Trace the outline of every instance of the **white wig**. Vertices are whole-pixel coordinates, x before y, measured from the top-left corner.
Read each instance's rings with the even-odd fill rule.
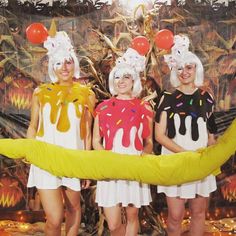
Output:
[[[62,64],[66,60],[73,60],[75,66],[74,70],[74,74],[73,76],[78,79],[80,75],[79,62],[73,47],[71,43],[71,41],[66,32],[62,31],[59,32],[58,31],[54,37],[48,36],[47,40],[44,43],[44,47],[48,50],[47,54],[49,59],[48,68],[48,73],[50,78],[52,82],[56,82],[59,80],[58,79],[54,72],[58,63]]]
[[[189,51],[189,39],[187,36],[183,35],[178,35],[174,36],[174,45],[171,50],[171,54],[167,55],[164,56],[164,60],[168,65],[171,71],[170,76],[170,81],[173,87],[177,87],[181,84],[178,78],[177,72],[179,68],[189,64],[195,64],[196,66],[196,74],[195,78],[194,83],[197,87],[203,85],[204,75],[204,71],[203,66],[200,60],[197,55]]]
[[[132,96],[136,97],[141,93],[142,89],[140,74],[141,71],[144,71],[145,67],[145,57],[140,55],[139,55],[137,51],[131,48],[128,48],[126,52],[124,53],[122,57],[120,57],[116,60],[116,64],[114,68],[111,71],[109,75],[109,89],[111,94],[113,95],[117,95],[117,94],[114,88],[114,79],[118,77],[120,78],[127,74],[131,76],[134,82],[133,86],[132,95]]]

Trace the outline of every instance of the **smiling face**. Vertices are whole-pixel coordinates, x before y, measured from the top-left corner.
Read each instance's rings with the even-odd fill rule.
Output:
[[[113,82],[114,84],[114,89],[116,92],[118,97],[120,96],[124,96],[131,97],[132,95],[133,85],[134,83],[131,75],[129,74],[125,74],[122,76],[117,76],[115,77]]]
[[[188,64],[186,64],[182,67],[179,67],[177,70],[178,78],[181,84],[186,85],[194,84],[194,81],[196,77],[196,64],[192,63]]]
[[[74,74],[75,64],[74,66],[74,61],[71,59],[67,60],[63,61],[65,62],[57,62],[54,66],[54,70],[56,77],[57,75],[58,81],[59,83],[70,82],[72,82]]]

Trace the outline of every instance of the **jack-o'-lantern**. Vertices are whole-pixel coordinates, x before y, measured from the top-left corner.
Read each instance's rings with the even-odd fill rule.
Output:
[[[5,173],[2,173],[0,177],[0,209],[17,209],[21,207],[24,203],[25,202],[23,190],[22,191],[23,187],[20,181],[15,177],[13,177]]]
[[[226,177],[225,182],[221,187],[221,191],[224,199],[230,202],[236,202],[236,174],[228,177]]]
[[[32,96],[34,84],[34,82],[28,78],[25,77],[21,75],[19,75],[16,77],[11,75],[9,76],[13,78],[10,80],[9,86],[7,92],[7,97],[10,104],[18,109],[29,109],[31,105]]]

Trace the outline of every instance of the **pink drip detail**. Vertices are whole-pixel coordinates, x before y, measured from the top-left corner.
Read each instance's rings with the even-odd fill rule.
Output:
[[[113,97],[113,98],[107,100],[98,105],[95,111],[95,115],[99,116],[100,133],[101,137],[104,137],[106,145],[105,148],[107,150],[112,150],[113,146],[114,136],[115,138],[116,133],[119,129],[123,129],[122,145],[125,147],[130,147],[130,134],[132,127],[136,127],[137,130],[139,130],[141,124],[143,125],[142,138],[147,138],[150,134],[148,118],[153,116],[152,112],[146,108],[145,104],[147,103],[135,98],[131,100],[124,100],[118,99]],[[136,150],[142,150],[143,148],[142,140],[139,139],[138,132],[135,135],[135,139],[134,141]],[[112,115],[106,115],[110,113]]]

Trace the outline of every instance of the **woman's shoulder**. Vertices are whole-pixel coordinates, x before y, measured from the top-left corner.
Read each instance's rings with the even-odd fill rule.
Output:
[[[162,103],[164,102],[162,101],[166,102],[171,101],[173,97],[175,97],[179,95],[178,90],[176,90],[172,92],[165,90],[163,90],[160,94],[158,101],[159,104]]]
[[[206,100],[210,103],[213,103],[214,101],[214,97],[212,93],[213,92],[208,91],[208,90],[203,88],[199,88],[198,91],[198,92],[202,98]]]
[[[90,85],[82,84],[79,82],[73,82],[73,84],[72,88],[74,89],[78,89],[84,91],[88,91],[88,92],[92,91],[91,86]]]
[[[178,93],[178,90],[176,90],[171,92],[166,90],[164,90],[160,93],[159,98],[163,97],[168,98],[174,97],[173,96]]]
[[[104,100],[97,105],[96,107],[96,111],[99,111],[100,112],[107,109],[112,103],[112,101],[113,103],[115,99],[113,97],[105,100]]]
[[[42,93],[47,90],[49,91],[54,89],[53,88],[54,84],[52,83],[43,83],[39,85],[35,88],[34,93],[34,95],[38,95]]]

